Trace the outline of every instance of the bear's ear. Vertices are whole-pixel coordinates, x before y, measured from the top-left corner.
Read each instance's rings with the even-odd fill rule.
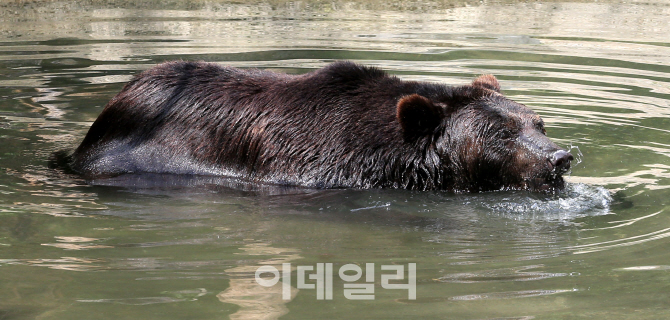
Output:
[[[435,130],[442,120],[442,111],[437,107],[427,98],[417,94],[413,94],[401,98],[397,105],[397,118],[404,133],[409,136],[426,134]]]
[[[475,79],[472,84],[474,86],[489,89],[499,93],[501,92],[500,84],[499,83],[495,76],[491,75],[492,74],[488,74],[486,75],[482,75]]]

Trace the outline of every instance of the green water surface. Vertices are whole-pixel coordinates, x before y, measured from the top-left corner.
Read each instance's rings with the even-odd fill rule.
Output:
[[[290,1],[123,1],[83,0],[27,1],[0,2],[0,319],[456,319],[670,319],[670,14],[670,4],[665,1]],[[577,155],[565,195],[550,196],[519,192],[463,194],[393,190],[297,190],[237,184],[210,177],[135,176],[106,181],[85,181],[47,168],[47,159],[52,152],[76,147],[105,104],[133,75],[163,61],[177,59],[210,61],[245,68],[253,67],[302,74],[343,58],[378,67],[405,79],[461,85],[481,74],[496,74],[506,95],[535,109],[547,123],[548,136]],[[375,264],[372,282],[373,300],[348,300],[336,270],[347,264]],[[297,288],[298,266],[316,266],[321,263],[333,266],[332,300],[317,300],[317,289]],[[408,290],[384,288],[382,266],[416,263],[416,299],[409,299]],[[253,278],[259,266],[281,267],[291,263],[291,296],[282,300],[280,285],[263,288]]]

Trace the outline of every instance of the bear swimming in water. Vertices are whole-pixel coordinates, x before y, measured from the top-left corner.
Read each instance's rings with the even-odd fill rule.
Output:
[[[163,63],[136,76],[106,106],[92,126],[81,144],[67,160],[70,169],[88,178],[95,178],[142,172],[229,176],[252,182],[323,188],[400,188],[418,190],[447,190],[457,192],[475,192],[497,190],[518,190],[551,191],[562,189],[564,183],[562,176],[570,167],[573,156],[546,137],[543,120],[532,109],[503,97],[497,79],[490,75],[481,76],[468,85],[452,87],[440,84],[401,80],[378,69],[347,62],[337,62],[307,74],[291,75],[253,69],[244,70],[211,63],[178,61]]]

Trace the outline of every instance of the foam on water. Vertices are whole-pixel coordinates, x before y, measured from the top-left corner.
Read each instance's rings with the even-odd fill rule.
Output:
[[[593,216],[610,214],[610,205],[612,202],[612,196],[609,190],[603,187],[577,183],[572,184],[570,182],[561,193],[549,196],[540,196],[532,195],[525,197],[516,195],[482,199],[482,206],[490,210],[495,213],[514,219],[541,218],[547,220],[570,220],[585,216]]]

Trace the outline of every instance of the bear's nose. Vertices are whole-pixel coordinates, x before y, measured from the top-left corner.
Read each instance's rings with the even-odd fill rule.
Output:
[[[567,172],[570,168],[571,162],[574,158],[571,153],[564,150],[557,151],[551,156],[550,161],[553,166],[556,173],[563,173]]]

